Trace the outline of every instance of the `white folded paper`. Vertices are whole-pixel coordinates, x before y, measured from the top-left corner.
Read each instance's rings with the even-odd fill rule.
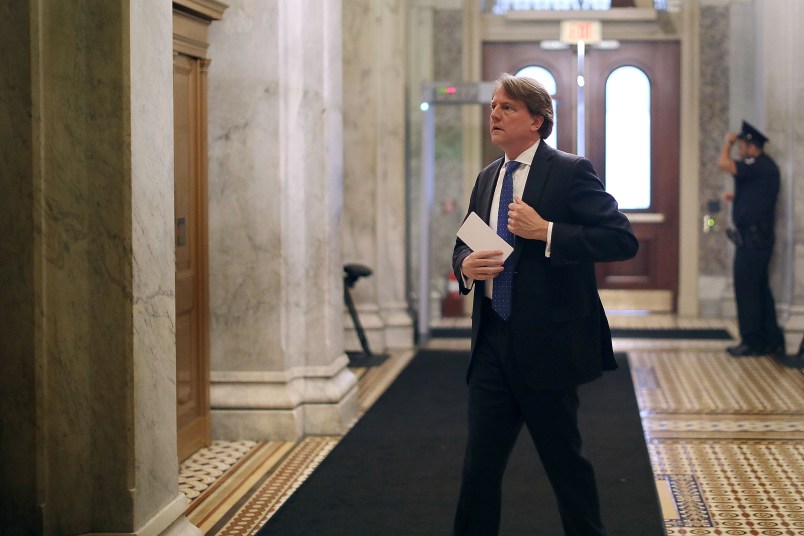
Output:
[[[513,250],[513,247],[504,240],[474,212],[472,212],[458,231],[456,235],[474,251],[478,251],[499,250],[503,252],[502,260],[506,260]]]

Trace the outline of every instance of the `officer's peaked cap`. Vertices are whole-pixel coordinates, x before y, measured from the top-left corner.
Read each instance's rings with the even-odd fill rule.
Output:
[[[741,131],[738,135],[738,138],[761,147],[768,141],[768,138],[761,132],[749,123],[745,121],[742,121]]]

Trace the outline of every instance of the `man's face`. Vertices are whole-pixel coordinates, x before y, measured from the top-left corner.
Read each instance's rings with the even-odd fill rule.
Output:
[[[759,155],[761,151],[759,149],[756,145],[749,143],[742,139],[738,139],[737,145],[737,149],[738,155],[740,159],[744,159],[750,157],[755,157]]]
[[[738,139],[737,146],[737,152],[740,159],[745,159],[748,155],[748,144],[742,139]]]
[[[511,98],[501,86],[495,92],[491,102],[490,121],[490,130],[491,142],[502,149],[511,158],[516,157],[539,138],[538,129],[542,126],[543,117],[531,115],[524,102]]]

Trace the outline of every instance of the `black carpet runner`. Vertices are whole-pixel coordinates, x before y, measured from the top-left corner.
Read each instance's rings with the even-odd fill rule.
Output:
[[[387,391],[260,531],[258,536],[363,536],[449,535],[457,497],[466,431],[466,386],[463,378],[468,357],[467,352],[421,351]],[[659,536],[665,533],[626,356],[618,353],[620,369],[582,387],[580,418],[586,453],[596,467],[604,518],[610,536]],[[501,536],[559,536],[563,534],[554,499],[528,435],[524,428],[510,461],[504,482]]]
[[[611,334],[613,338],[645,339],[675,339],[698,340],[731,340],[732,336],[725,329],[715,328],[662,328],[658,329],[648,328],[611,328]],[[430,335],[435,338],[471,338],[471,328],[464,328],[432,328]]]

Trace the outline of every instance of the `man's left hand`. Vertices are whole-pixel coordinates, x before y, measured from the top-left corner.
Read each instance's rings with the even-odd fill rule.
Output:
[[[523,238],[536,240],[547,241],[548,222],[541,217],[532,207],[525,203],[518,197],[514,197],[514,202],[509,204],[508,221],[508,230],[514,234]]]

